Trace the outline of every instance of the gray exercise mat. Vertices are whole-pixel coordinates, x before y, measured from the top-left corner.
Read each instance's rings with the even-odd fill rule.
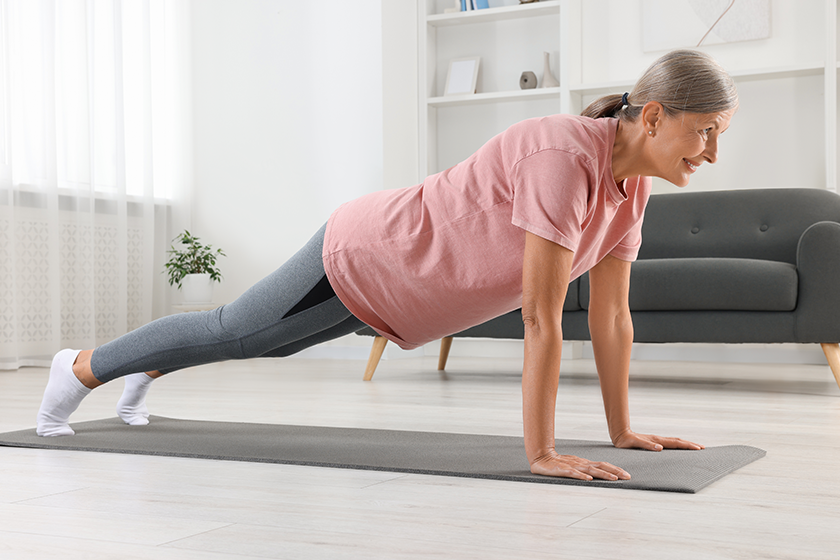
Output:
[[[382,430],[183,420],[152,416],[148,426],[137,427],[127,426],[118,418],[72,423],[76,436],[39,438],[32,429],[0,434],[0,445],[5,446],[119,453],[275,463],[543,483],[694,493],[729,473],[764,456],[765,450],[747,446],[725,446],[696,451],[667,450],[660,452],[617,449],[605,441],[557,440],[558,452],[611,463],[628,471],[632,478],[627,481],[583,481],[530,474],[521,437]]]

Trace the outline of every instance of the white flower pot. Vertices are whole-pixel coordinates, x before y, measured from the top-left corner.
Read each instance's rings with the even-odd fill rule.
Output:
[[[208,272],[203,274],[189,274],[181,281],[181,290],[183,298],[183,303],[187,304],[208,303],[212,303],[213,291],[213,283]]]

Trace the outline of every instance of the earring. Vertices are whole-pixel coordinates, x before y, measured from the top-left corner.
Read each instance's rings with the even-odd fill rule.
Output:
[[[648,130],[648,134],[652,137],[653,137],[654,133],[651,129],[649,132]]]

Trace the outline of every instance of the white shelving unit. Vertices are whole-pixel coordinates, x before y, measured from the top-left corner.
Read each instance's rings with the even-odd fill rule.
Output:
[[[444,14],[427,14],[426,21],[427,25],[435,27],[460,25],[517,19],[547,15],[558,15],[560,8],[560,0],[551,0],[527,4],[506,6],[474,11]]]
[[[524,70],[533,71],[540,79],[543,69],[542,52],[551,52],[554,76],[558,77],[559,31],[561,0],[553,0],[458,13],[441,13],[444,4],[435,0],[419,0],[419,90],[420,116],[419,167],[423,176],[442,170],[477,149],[489,136],[517,120],[542,113],[559,111],[562,88],[557,87],[523,90],[519,88],[519,77]],[[445,71],[451,58],[481,55],[478,92],[471,95],[444,96]],[[486,114],[476,132],[457,147],[458,151],[450,157],[441,157],[441,152],[452,153],[440,140],[453,138],[453,134],[464,135],[466,127],[461,126],[463,114],[473,112],[478,108],[484,109]],[[530,67],[515,66],[515,59],[529,57]],[[540,33],[536,41],[527,34],[533,25]],[[502,114],[504,105],[512,116]],[[489,120],[498,121],[504,125],[491,124]]]
[[[474,105],[507,101],[522,101],[544,99],[558,99],[562,88],[556,87],[547,88],[533,89],[518,91],[508,91],[484,93],[479,93],[468,95],[458,95],[429,97],[426,104],[431,107],[438,107],[468,105]]]
[[[731,71],[730,75],[738,82],[769,80],[823,75],[826,66],[821,62],[815,62],[810,64],[770,68],[764,68],[752,70]],[[570,86],[568,91],[578,95],[599,96],[626,90],[633,87],[634,82],[627,80],[599,83],[583,83]]]
[[[465,158],[491,136],[524,117],[561,112],[578,114],[587,103],[603,94],[627,92],[647,66],[662,53],[641,52],[641,0],[553,0],[461,13],[440,13],[451,3],[443,0],[418,0],[419,106],[419,159],[421,175],[437,172]],[[725,65],[738,84],[742,103],[731,130],[722,140],[721,161],[694,178],[692,187],[704,190],[766,186],[812,186],[837,191],[838,125],[838,0],[819,0],[796,6],[785,0],[771,0],[773,29],[768,40],[701,47]],[[449,59],[481,55],[478,93],[472,95],[442,96],[445,71]],[[542,51],[551,52],[552,72],[560,81],[559,88],[518,90],[518,75],[526,69],[542,75]]]

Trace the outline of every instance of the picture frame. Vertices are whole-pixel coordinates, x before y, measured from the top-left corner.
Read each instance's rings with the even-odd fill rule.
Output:
[[[444,92],[444,96],[455,95],[466,95],[475,93],[480,62],[480,57],[475,56],[450,60]]]
[[[772,8],[770,0],[724,1],[692,2],[688,0],[643,0],[641,4],[642,38],[642,52],[658,52],[682,48],[690,48],[735,42],[768,39],[771,35],[772,26],[771,17]]]

